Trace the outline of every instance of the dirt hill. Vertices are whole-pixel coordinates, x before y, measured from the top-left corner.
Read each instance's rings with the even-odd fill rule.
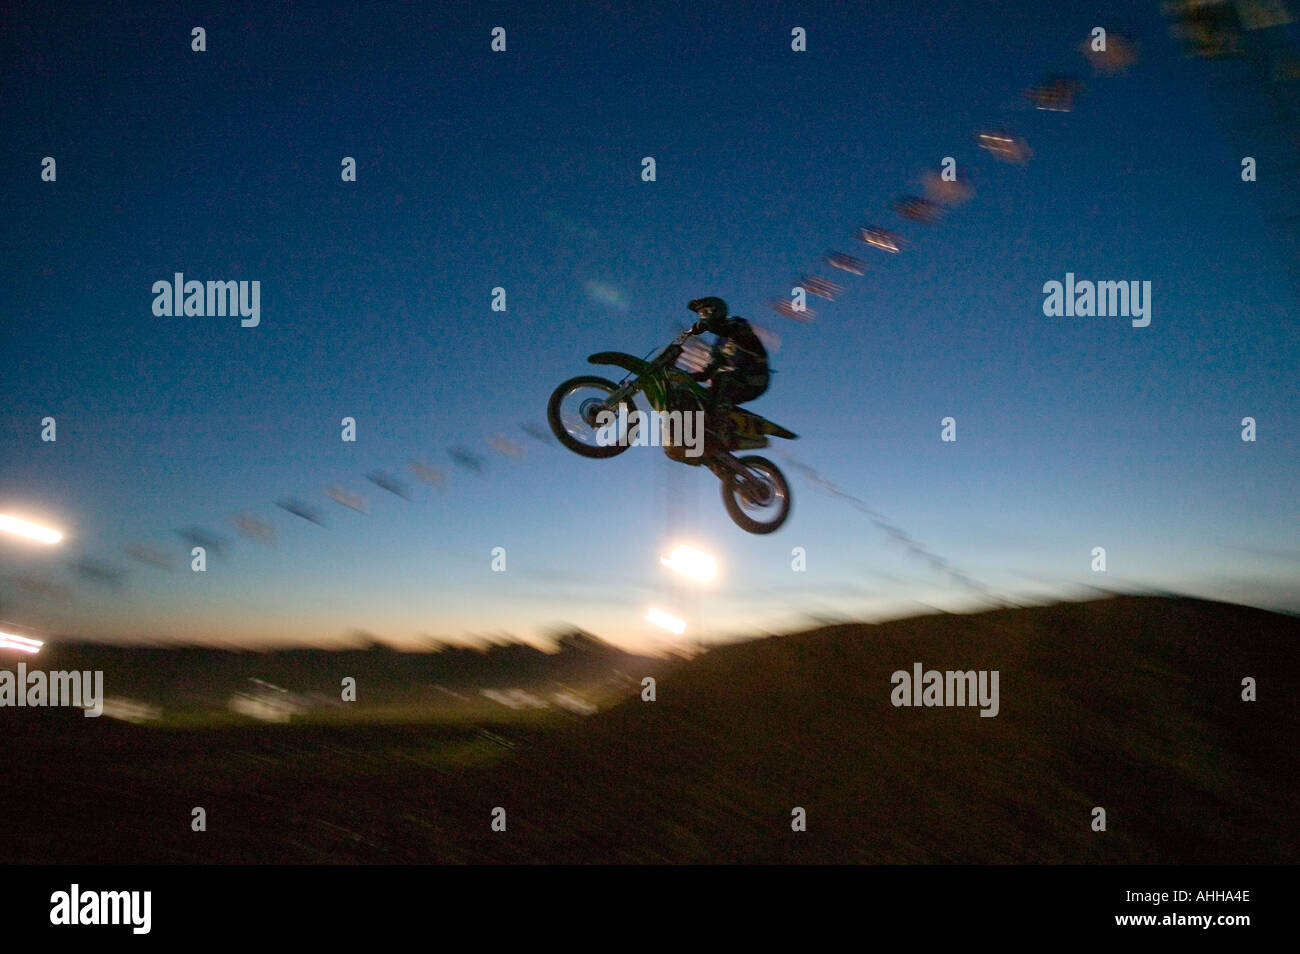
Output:
[[[555,729],[495,729],[487,741],[449,739],[447,745],[504,745],[504,757],[457,766],[419,754],[447,730],[411,726],[267,726],[237,738],[201,730],[178,733],[72,717],[64,721],[70,739],[8,779],[7,860],[250,862],[460,862],[1287,863],[1296,861],[1300,814],[1294,794],[1300,775],[1296,745],[1299,619],[1230,605],[1181,599],[1123,597],[1092,602],[840,626],[726,646],[659,673],[656,702],[633,698],[609,710]],[[982,718],[978,707],[895,707],[891,675],[919,664],[926,670],[998,671],[998,714]],[[189,812],[198,804],[208,811],[208,832],[192,833]],[[1242,701],[1244,677],[1257,680],[1258,702]],[[492,811],[506,809],[506,831],[491,831]],[[806,811],[807,831],[791,831],[794,808]],[[1106,810],[1106,831],[1091,828],[1096,807]],[[18,806],[42,805],[39,826]]]
[[[718,649],[660,682],[655,703],[633,701],[537,747],[484,782],[482,796],[510,810],[510,832],[475,839],[480,849],[502,859],[707,862],[1247,863],[1296,861],[1298,841],[1297,666],[1300,620],[1235,606],[1182,599],[1118,598],[1094,602],[836,627]],[[894,707],[890,674],[919,662],[930,670],[999,670],[1000,712],[981,718],[978,709]],[[1242,678],[1258,680],[1258,702],[1242,701]],[[807,832],[791,831],[792,808],[807,812]],[[1106,832],[1092,831],[1093,807],[1106,810]],[[474,830],[488,831],[486,806]]]

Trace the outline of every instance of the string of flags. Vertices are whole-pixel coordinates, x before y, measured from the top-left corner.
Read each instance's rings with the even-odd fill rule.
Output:
[[[909,223],[928,226],[939,222],[949,210],[966,202],[975,194],[967,176],[957,176],[954,166],[943,173],[930,171],[922,179],[925,195],[901,193],[887,206],[890,212]],[[807,294],[832,302],[839,300],[846,287],[810,270],[797,280],[790,296],[770,299],[767,306],[780,315],[805,324],[816,319],[818,312],[806,303]],[[1097,73],[1120,73],[1137,59],[1137,44],[1118,34],[1098,29],[1079,46]],[[1038,111],[1071,112],[1085,85],[1075,75],[1049,72],[1041,81],[1021,91],[1024,100]],[[1034,155],[1024,137],[1000,126],[977,130],[973,141],[997,161],[1025,166]],[[876,223],[854,229],[852,238],[870,248],[895,256],[909,246],[907,240],[897,233]],[[868,272],[868,262],[839,250],[826,252],[817,263],[860,278]]]
[[[65,562],[68,570],[83,580],[115,591],[122,589],[129,572],[119,564],[81,553]],[[228,557],[233,536],[193,524],[173,531],[188,553],[195,547],[202,547],[206,555],[222,561]],[[153,543],[138,540],[123,547],[124,556],[139,564],[164,571],[175,569],[180,563],[179,553]],[[245,510],[228,517],[235,536],[264,545],[275,545],[279,536],[275,524]],[[272,503],[283,512],[324,528],[328,526],[325,510],[301,496],[283,496]],[[22,574],[12,574],[6,578],[20,590],[42,598],[65,599],[70,595],[67,587],[51,581]],[[450,464],[482,479],[489,470],[489,457],[462,445],[446,448]],[[408,502],[412,501],[411,485],[391,470],[372,470],[362,475],[371,485]],[[409,461],[405,469],[412,479],[440,491],[446,489],[449,481],[448,470],[419,459]],[[321,493],[335,503],[360,514],[370,514],[367,496],[336,483],[323,487]],[[525,444],[500,432],[485,436],[487,447],[498,455],[515,462],[525,457]],[[554,441],[547,427],[530,421],[520,425],[521,432],[536,442],[553,446]]]
[[[812,468],[783,451],[782,456],[814,486],[862,511],[889,539],[914,557],[926,562],[933,571],[995,603],[1003,601],[990,587],[961,570],[883,516],[860,498],[846,492]],[[931,171],[922,178],[925,196],[903,193],[890,203],[889,211],[909,222],[927,226],[940,221],[948,210],[963,204],[975,195],[968,178]],[[1071,112],[1085,85],[1073,75],[1050,73],[1040,82],[1023,90],[1023,98],[1037,110],[1051,112]],[[1098,73],[1120,73],[1137,60],[1137,44],[1118,34],[1103,35],[1098,44],[1096,33],[1079,47]],[[1034,156],[1025,138],[1003,127],[991,127],[975,132],[974,143],[998,161],[1023,166]],[[852,238],[885,255],[897,255],[909,246],[907,240],[896,232],[874,223],[855,229]],[[844,291],[844,285],[814,273],[805,273],[796,283],[793,295],[800,290],[834,303]],[[818,313],[797,297],[772,299],[768,306],[779,314],[803,323],[814,321]],[[864,276],[870,267],[864,260],[841,251],[828,251],[820,263],[854,276]]]

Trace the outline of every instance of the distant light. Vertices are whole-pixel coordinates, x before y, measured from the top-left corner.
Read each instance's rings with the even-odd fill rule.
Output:
[[[10,515],[0,514],[0,530],[49,544],[59,543],[63,536],[60,532],[32,523]]]
[[[716,573],[716,562],[712,556],[685,545],[680,545],[667,557],[661,557],[660,562],[665,566],[691,578],[702,581],[707,581],[713,579]]]
[[[0,632],[0,650],[11,649],[32,654],[38,653],[44,644],[43,642],[14,634]]]
[[[679,635],[685,631],[685,622],[658,609],[650,608],[645,617],[646,621]]]

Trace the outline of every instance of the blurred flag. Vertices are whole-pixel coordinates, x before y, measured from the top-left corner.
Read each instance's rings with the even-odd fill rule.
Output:
[[[135,543],[124,548],[127,555],[140,562],[164,569],[171,569],[174,565],[175,561],[172,555],[160,549],[141,543]]]
[[[1108,32],[1105,37],[1105,50],[1094,50],[1091,37],[1081,42],[1079,49],[1088,60],[1096,73],[1112,75],[1123,72],[1138,59],[1138,45],[1117,32]]]
[[[324,493],[334,501],[348,508],[363,514],[367,513],[365,500],[359,494],[351,493],[336,484],[324,489]]]
[[[1024,92],[1025,97],[1039,110],[1062,112],[1068,112],[1073,109],[1075,98],[1083,88],[1083,84],[1075,78],[1059,74],[1049,74],[1039,85],[1027,88]]]
[[[484,469],[485,459],[462,447],[453,447],[448,450],[448,454],[457,465],[481,475]]]
[[[366,475],[368,480],[383,489],[406,500],[410,499],[406,486],[394,477],[383,472],[376,471]]]
[[[553,443],[553,438],[549,431],[545,428],[539,425],[531,423],[522,423],[520,426],[523,431],[541,443],[549,445]]]
[[[1236,6],[1228,0],[1170,0],[1164,4],[1164,11],[1174,20],[1169,31],[1182,45],[1186,54],[1206,59],[1223,59],[1242,55],[1242,37],[1243,25]]]
[[[930,223],[936,221],[942,214],[942,207],[936,203],[915,195],[904,195],[895,200],[890,207],[892,211],[909,220],[921,223]]]
[[[226,550],[226,539],[201,528],[192,526],[176,531],[179,537],[191,547],[202,547],[209,554],[219,557],[224,557]]]
[[[838,269],[860,276],[865,274],[867,267],[866,263],[861,260],[849,255],[841,253],[828,253],[823,260],[827,264]]]
[[[490,435],[486,438],[487,443],[497,452],[514,459],[523,458],[523,448],[517,443],[498,433]]]
[[[843,286],[827,279],[816,276],[806,276],[796,282],[809,292],[822,298],[834,301],[839,293],[843,291]]]
[[[976,139],[979,146],[988,151],[998,160],[1022,165],[1027,163],[1033,154],[1024,139],[1006,132],[996,131],[982,131],[977,134]]]
[[[792,302],[788,299],[776,299],[769,302],[769,307],[780,314],[801,322],[810,322],[816,318],[816,311],[806,307],[801,310],[796,310]]]
[[[231,517],[231,521],[239,532],[245,537],[271,546],[275,541],[275,529],[269,524],[257,518],[247,514],[238,514]]]
[[[1275,27],[1288,25],[1295,22],[1295,17],[1284,0],[1236,0],[1236,9],[1242,25],[1247,30],[1269,29]]]
[[[87,557],[83,557],[71,561],[69,565],[72,570],[79,575],[93,582],[117,589],[122,586],[125,576],[124,571],[105,563]]]
[[[856,238],[868,245],[892,253],[898,253],[905,243],[903,239],[895,233],[875,226],[868,226],[857,231]]]
[[[934,203],[946,206],[955,206],[963,204],[973,196],[974,189],[965,178],[951,179],[946,179],[938,172],[930,171],[923,178],[923,185],[927,198]]]
[[[277,505],[288,512],[321,526],[325,525],[319,510],[296,498],[287,498],[276,501]]]
[[[440,469],[429,465],[419,460],[412,460],[408,466],[411,471],[416,478],[427,484],[441,489],[445,483],[445,473]]]

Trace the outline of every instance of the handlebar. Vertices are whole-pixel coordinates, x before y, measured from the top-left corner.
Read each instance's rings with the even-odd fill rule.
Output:
[[[693,330],[688,328],[682,332],[668,344],[652,363],[656,365],[672,363],[680,355],[682,346],[686,340],[693,336]]]

